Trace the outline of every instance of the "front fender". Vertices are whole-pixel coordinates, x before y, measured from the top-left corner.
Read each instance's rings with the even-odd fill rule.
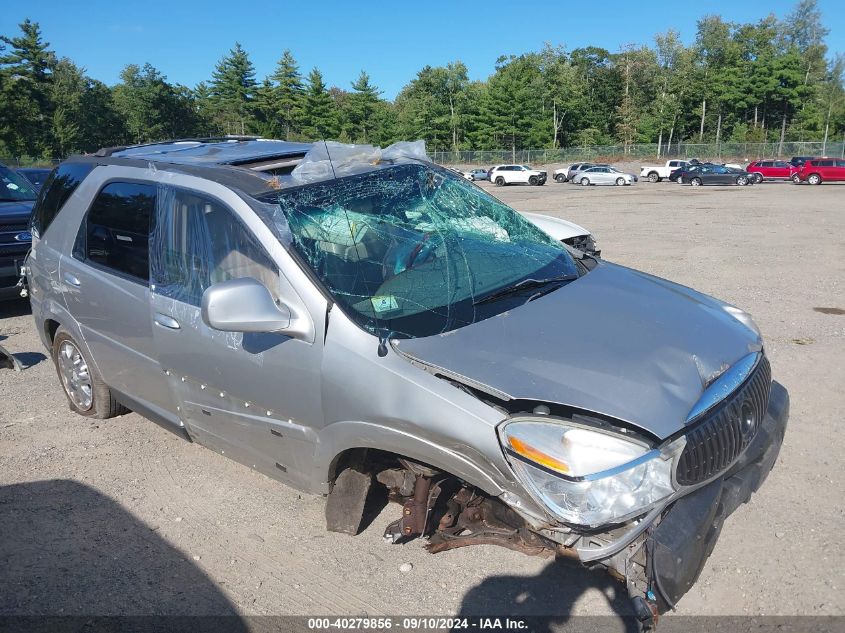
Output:
[[[319,489],[313,492],[327,493],[333,464],[338,456],[350,449],[365,448],[382,450],[428,464],[455,476],[493,496],[497,496],[505,492],[488,473],[490,469],[499,470],[471,446],[461,446],[459,453],[402,430],[380,424],[358,421],[344,421],[331,424],[320,431],[314,459],[314,475],[311,479]]]

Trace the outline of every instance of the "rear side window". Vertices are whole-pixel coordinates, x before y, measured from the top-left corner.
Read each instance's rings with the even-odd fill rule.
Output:
[[[67,200],[85,178],[92,170],[95,165],[87,163],[66,163],[61,165],[51,173],[41,190],[32,214],[32,229],[36,235],[43,236],[49,226]]]
[[[84,236],[85,242],[83,251],[86,260],[117,272],[145,282],[149,280],[149,238],[155,209],[156,185],[125,182],[113,182],[106,185],[95,198],[87,214]]]

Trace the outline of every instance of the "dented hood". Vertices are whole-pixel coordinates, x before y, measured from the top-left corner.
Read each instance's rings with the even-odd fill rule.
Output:
[[[393,341],[394,350],[457,380],[506,399],[523,399],[557,403],[622,419],[663,440],[683,427],[689,413],[709,383],[748,353],[762,349],[759,336],[724,310],[726,304],[678,284],[610,263],[600,263],[594,270],[566,286],[508,312],[441,335]]]

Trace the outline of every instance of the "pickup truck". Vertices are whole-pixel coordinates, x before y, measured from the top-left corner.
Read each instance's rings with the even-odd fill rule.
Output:
[[[686,160],[676,160],[667,160],[664,166],[642,166],[641,171],[640,178],[648,179],[651,182],[657,182],[670,177],[670,173],[675,170],[686,166],[691,162]]]

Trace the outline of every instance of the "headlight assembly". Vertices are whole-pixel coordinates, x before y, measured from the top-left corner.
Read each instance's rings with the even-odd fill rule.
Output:
[[[591,527],[620,522],[643,513],[657,502],[673,493],[672,476],[674,459],[683,447],[684,439],[674,442],[667,450],[656,450],[631,439],[563,420],[524,418],[508,422],[501,429],[501,443],[515,474],[533,496],[563,522]]]

